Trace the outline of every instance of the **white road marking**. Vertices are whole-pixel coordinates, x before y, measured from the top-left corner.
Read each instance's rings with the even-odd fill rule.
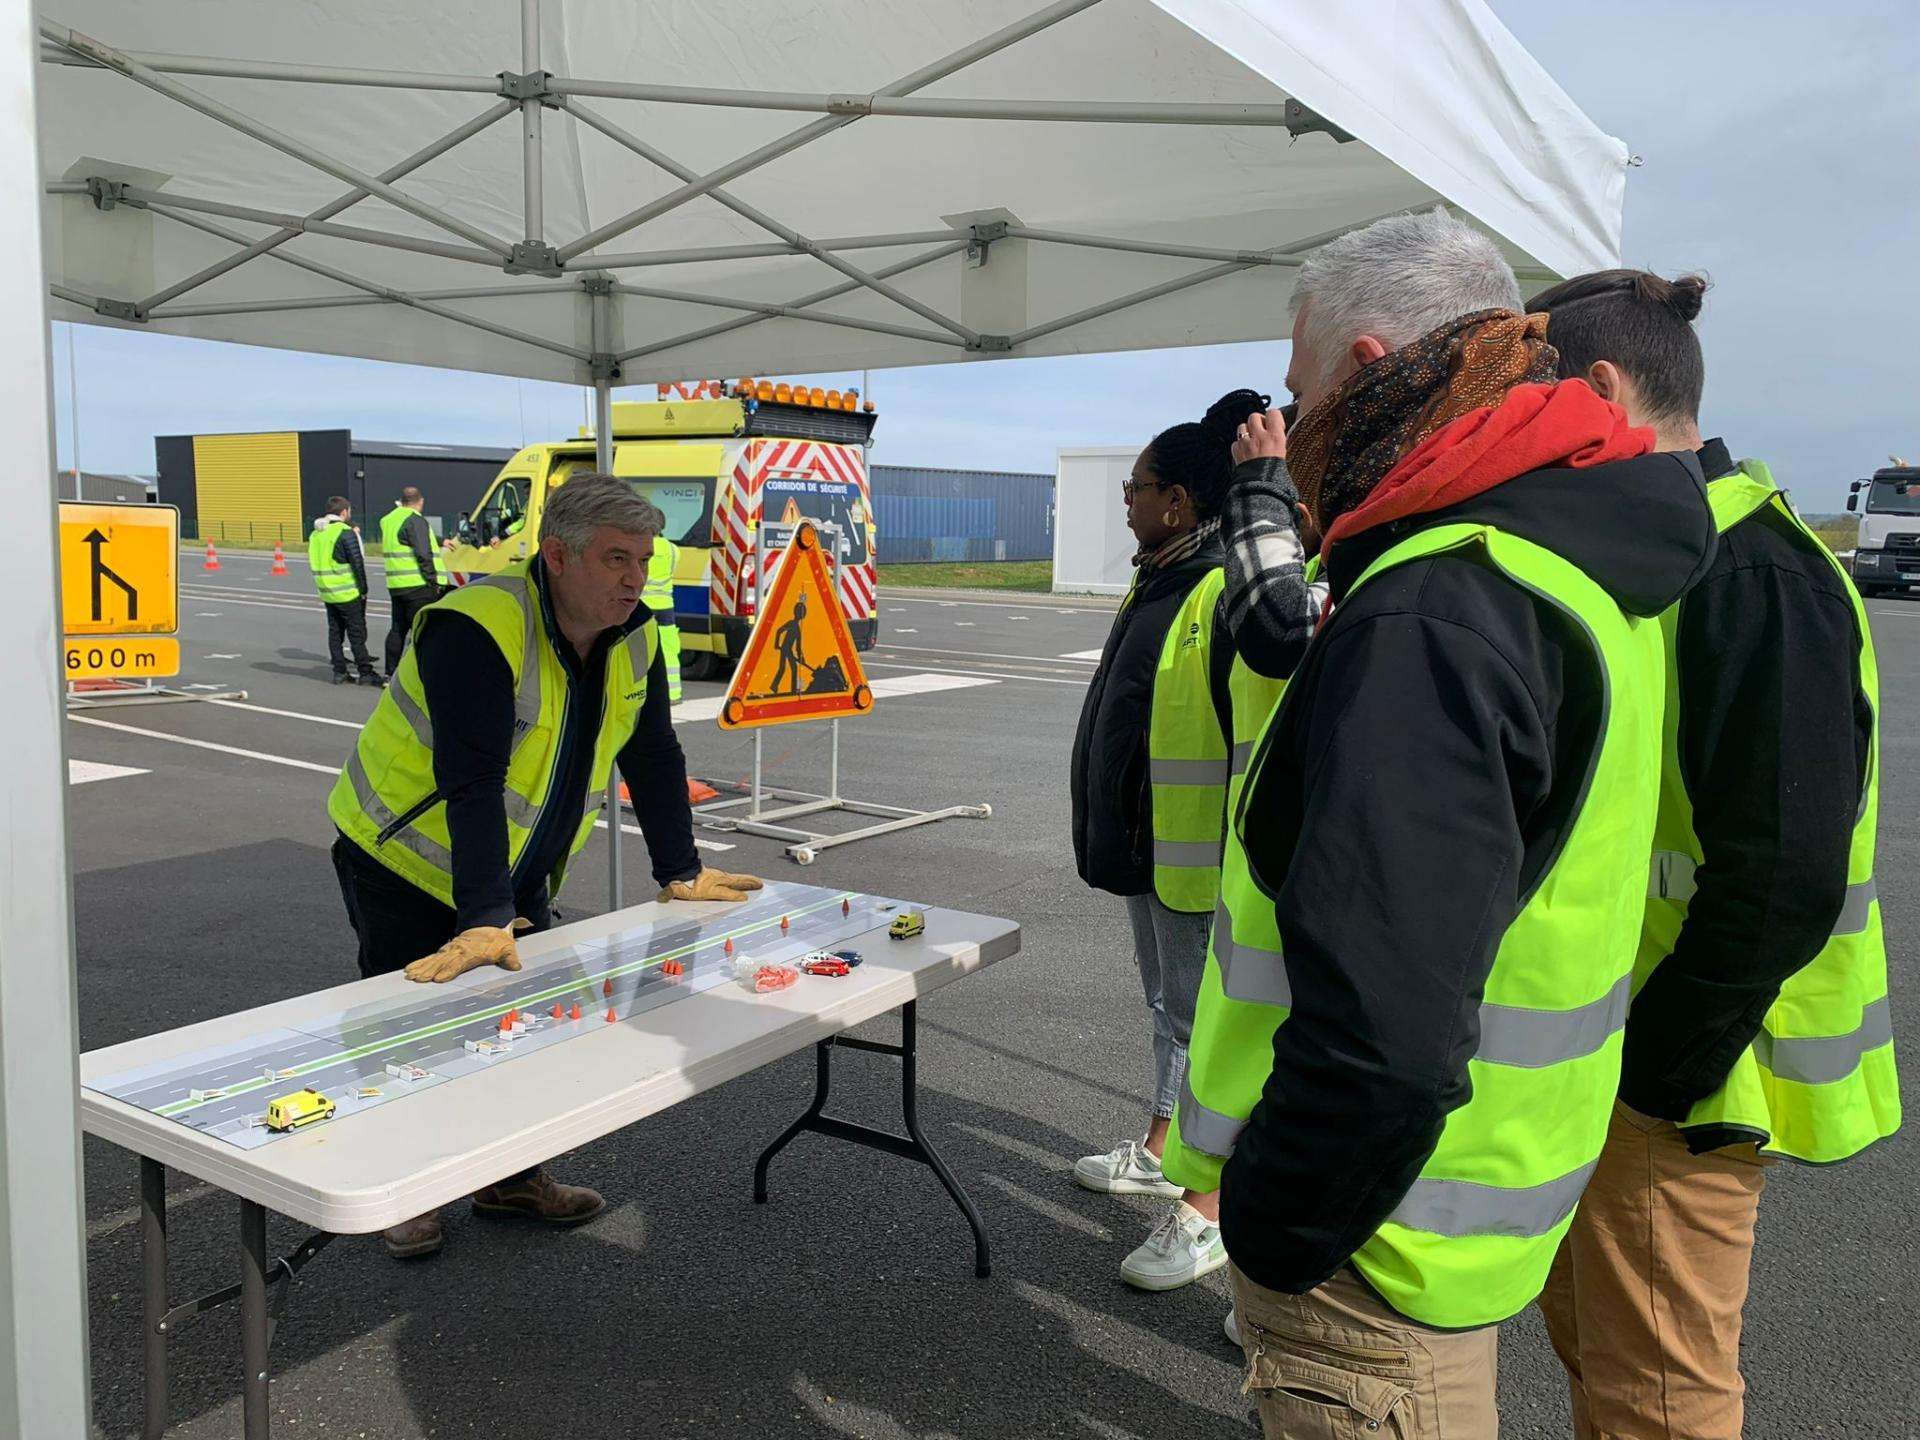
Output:
[[[1054,657],[1038,654],[999,652],[981,652],[968,649],[957,649],[934,647],[919,644],[899,645],[884,642],[875,648],[882,650],[892,650],[915,654],[930,654],[979,659],[998,659],[1020,661],[1048,662],[1071,657]]]
[[[728,851],[736,847],[732,844],[707,840],[696,837],[694,842],[697,848],[718,852]],[[621,829],[624,834],[644,837],[644,832],[639,826],[622,822]],[[595,820],[595,828],[604,830],[609,827],[604,819]]]
[[[237,756],[330,775],[337,775],[340,767],[318,764],[283,756],[219,744],[194,738],[130,726],[79,715],[70,714],[67,718],[73,722]]]
[[[237,660],[243,657],[238,653],[215,652],[207,654],[204,658],[210,660]]]
[[[1088,681],[1055,678],[1043,676],[984,671],[968,671],[964,672],[931,670],[922,672],[931,675],[950,675],[971,679],[984,676],[988,684],[994,681],[1027,681],[1068,685],[1086,688]],[[867,668],[919,669],[903,663],[876,661],[866,661]],[[887,682],[878,680],[875,684],[876,695],[880,694],[879,685]]]
[[[876,699],[904,696],[970,687],[976,685],[996,683],[997,678],[977,678],[953,672],[927,671],[917,666],[900,665],[887,667],[919,671],[913,675],[875,679],[870,686]],[[722,694],[684,702],[673,709],[674,724],[716,719],[726,697]],[[868,665],[883,663],[868,661]]]
[[[207,703],[237,710],[305,720],[316,723],[360,730],[365,722],[326,717],[263,706],[248,702],[225,700],[212,700]]]
[[[918,633],[917,628],[905,627],[895,627],[893,633],[904,634],[911,634]]]
[[[68,759],[68,783],[76,785],[116,778],[141,775],[151,773],[143,769],[75,759]]]
[[[974,628],[977,622],[962,621],[956,621],[955,624],[957,628]]]
[[[221,612],[194,612],[194,618],[220,618]]]
[[[1028,621],[1031,617],[1024,614],[1018,615],[1010,615],[1004,618],[1010,621]]]
[[[1081,661],[1098,661],[1104,652],[1100,649],[1093,649],[1066,653],[1056,657],[1063,659]]]

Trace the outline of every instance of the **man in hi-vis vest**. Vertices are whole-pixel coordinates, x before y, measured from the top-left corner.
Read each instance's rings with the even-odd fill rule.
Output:
[[[739,900],[760,881],[702,867],[693,841],[684,756],[672,727],[655,628],[640,599],[661,512],[612,476],[587,475],[570,478],[548,500],[537,554],[426,606],[413,623],[412,641],[330,794],[328,812],[339,832],[332,853],[365,976],[404,969],[410,980],[441,983],[482,965],[519,970],[515,933],[547,929],[569,863],[594,831],[601,795],[616,758],[647,842],[660,900]],[[477,1213],[573,1226],[605,1208],[594,1190],[559,1185],[538,1167],[484,1188],[472,1198]],[[439,1217],[428,1213],[386,1231],[387,1248],[399,1259],[434,1253],[443,1242]]]
[[[424,514],[424,498],[417,486],[404,486],[393,508],[380,519],[382,550],[391,609],[390,626],[385,643],[386,675],[392,678],[418,612],[452,587],[451,576]]]
[[[1694,326],[1706,284],[1617,269],[1571,279],[1538,296],[1563,375],[1580,377],[1655,433],[1660,450],[1697,453],[1720,540],[1704,579],[1660,619],[1667,642],[1667,702],[1658,815],[1619,1091],[1607,1142],[1541,1300],[1550,1336],[1570,1375],[1575,1436],[1733,1440],[1744,1423],[1739,1343],[1760,1196],[1772,1155],[1820,1165],[1846,1159],[1896,1130],[1900,1119],[1881,916],[1874,883],[1877,673],[1871,631],[1858,594],[1825,545],[1802,525],[1760,461],[1734,459],[1720,439],[1702,440],[1697,421],[1705,368]]]

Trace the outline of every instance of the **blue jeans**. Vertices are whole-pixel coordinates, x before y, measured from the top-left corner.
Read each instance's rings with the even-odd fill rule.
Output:
[[[1211,914],[1172,911],[1151,894],[1125,897],[1143,989],[1152,1018],[1154,1115],[1162,1120],[1172,1116],[1186,1072],[1188,1050],[1209,939]]]

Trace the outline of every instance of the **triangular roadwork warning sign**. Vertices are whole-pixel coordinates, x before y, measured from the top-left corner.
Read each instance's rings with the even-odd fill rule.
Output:
[[[797,524],[803,519],[795,498],[789,495],[779,523],[783,525]]]
[[[718,725],[728,730],[870,712],[874,703],[813,524],[804,521],[797,527],[785,551],[720,710]]]

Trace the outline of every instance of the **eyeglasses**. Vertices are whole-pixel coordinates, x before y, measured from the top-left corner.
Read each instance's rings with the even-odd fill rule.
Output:
[[[1157,479],[1144,482],[1138,482],[1130,477],[1122,482],[1123,501],[1131,505],[1139,489],[1144,488],[1160,489],[1165,487],[1166,482]]]

